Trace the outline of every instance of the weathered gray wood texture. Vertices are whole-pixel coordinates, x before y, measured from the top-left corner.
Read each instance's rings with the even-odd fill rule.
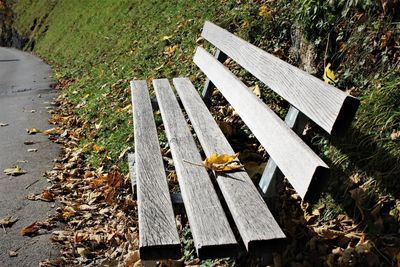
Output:
[[[277,184],[281,182],[284,177],[282,173],[279,169],[275,162],[270,158],[267,163],[267,165],[260,180],[259,184],[260,188],[264,195],[264,197],[270,198],[276,196],[278,192]],[[290,106],[289,110],[285,118],[285,122],[297,135],[301,135],[308,120],[307,117],[298,110],[292,106]]]
[[[232,256],[236,254],[238,249],[238,245],[229,224],[211,180],[205,168],[188,163],[189,162],[200,164],[202,160],[188,126],[174,94],[168,80],[164,79],[152,80],[155,90],[174,162],[184,204],[193,236],[195,247],[200,258],[212,258],[217,257]]]
[[[178,235],[166,176],[159,145],[150,99],[147,88],[146,81],[132,81],[131,83],[134,124],[135,148],[135,172],[137,188],[139,227],[139,248],[141,259],[146,260],[176,258],[180,258],[180,240]]]
[[[359,104],[359,100],[305,72],[289,64],[217,26],[212,23],[207,21],[204,26],[202,36],[256,77],[284,98],[292,105],[298,109],[329,133],[333,135],[343,134],[350,124],[354,116]]]
[[[137,197],[136,192],[136,183],[135,166],[135,157],[134,153],[128,153],[128,164],[129,172],[131,183],[132,190],[134,198],[135,197]]]
[[[313,199],[313,188],[319,185],[317,180],[325,177],[328,166],[296,135],[277,115],[224,66],[211,55],[199,46],[194,57],[194,61],[207,76],[215,85],[241,117],[246,124],[264,147],[271,157],[277,164],[281,170],[301,197],[307,201]]]
[[[240,171],[227,174],[221,174],[217,176],[217,181],[237,228],[248,251],[252,253],[276,250],[283,240],[285,236],[266,205],[252,181],[245,171]],[[188,78],[175,78],[173,82],[183,104],[199,140],[207,157],[214,153],[223,154],[234,154],[233,150],[197,92]]]

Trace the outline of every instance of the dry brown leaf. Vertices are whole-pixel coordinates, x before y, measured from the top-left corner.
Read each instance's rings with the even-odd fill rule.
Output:
[[[21,228],[21,233],[23,236],[26,235],[31,235],[36,234],[39,230],[40,228],[37,221],[28,226],[23,228],[22,230]]]
[[[79,255],[83,258],[87,258],[87,257],[89,253],[89,252],[86,248],[80,247],[79,246],[76,250]]]
[[[313,210],[312,214],[318,216],[320,216],[322,211],[325,209],[326,205],[324,204],[320,205],[319,207],[314,210]]]
[[[17,166],[16,166],[12,168],[3,169],[5,170],[3,172],[7,175],[15,176],[22,175],[26,173],[26,171],[24,171],[21,167]]]
[[[124,183],[124,179],[122,175],[119,171],[114,171],[110,173],[109,173],[107,177],[108,187],[104,190],[106,202],[110,205],[114,204],[120,188],[121,188]]]
[[[10,227],[16,222],[20,219],[19,218],[15,216],[8,216],[2,219],[0,219],[0,226],[6,227]]]
[[[62,131],[59,127],[55,127],[50,129],[49,129],[43,132],[43,134],[50,135],[61,134],[62,132]]]
[[[39,199],[47,202],[51,202],[54,201],[54,195],[48,190],[44,190],[40,196],[40,198]]]
[[[324,239],[329,240],[334,239],[340,236],[342,236],[345,234],[341,231],[339,231],[327,228],[328,227],[314,227],[313,229],[318,235],[319,236]]]
[[[124,266],[129,267],[133,267],[140,259],[139,250],[137,250],[129,252],[124,261]]]

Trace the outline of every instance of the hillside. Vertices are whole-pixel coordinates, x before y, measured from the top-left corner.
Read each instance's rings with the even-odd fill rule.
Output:
[[[331,266],[385,266],[399,264],[400,184],[396,181],[400,174],[400,8],[397,1],[332,1],[312,0],[290,1],[239,0],[201,1],[122,0],[118,1],[74,0],[19,0],[12,6],[15,14],[13,26],[17,33],[27,39],[24,49],[29,50],[45,59],[53,66],[61,95],[59,114],[52,119],[70,132],[64,143],[66,156],[62,170],[71,186],[84,186],[85,190],[75,195],[63,185],[57,185],[54,190],[67,205],[59,213],[66,225],[65,237],[54,238],[65,244],[64,259],[67,263],[82,264],[97,260],[134,262],[136,247],[135,203],[130,200],[130,188],[127,172],[126,153],[133,148],[133,137],[129,85],[130,79],[148,79],[165,77],[188,76],[199,89],[205,78],[191,61],[196,45],[210,46],[199,37],[204,20],[210,20],[284,60],[305,70],[322,79],[325,66],[330,63],[337,77],[336,86],[360,98],[362,102],[355,121],[345,137],[331,139],[320,129],[310,124],[303,137],[331,167],[332,173],[319,202],[312,206],[301,202],[286,181],[277,201],[283,205],[273,213],[289,238],[288,246],[274,257],[275,263],[292,266],[326,265]],[[72,201],[84,203],[94,180],[99,188],[107,189],[105,198],[98,196],[93,203],[98,203],[96,211],[110,209],[102,216],[95,212],[90,220],[73,208]],[[288,105],[262,84],[258,84],[261,89],[263,98],[281,117],[286,114]],[[182,217],[182,233],[185,246],[185,257],[181,262],[196,264],[189,231]],[[106,222],[110,224],[108,231],[114,231],[119,239],[103,240],[90,239],[94,226],[99,227]],[[203,262],[203,264],[240,265],[257,264],[258,259],[241,257],[235,261],[231,259]],[[261,165],[268,159],[266,153],[255,150],[248,166]],[[235,72],[245,80],[249,86],[255,86],[254,79],[240,68],[235,68]],[[222,118],[234,129],[240,130],[242,126],[227,118]],[[260,175],[253,167],[249,167],[256,182]],[[160,133],[160,142],[166,144],[165,134]],[[216,97],[214,106],[224,104]],[[75,237],[77,232],[83,235],[81,239]],[[103,177],[115,177],[112,182]],[[119,229],[118,224],[125,224],[125,228]]]

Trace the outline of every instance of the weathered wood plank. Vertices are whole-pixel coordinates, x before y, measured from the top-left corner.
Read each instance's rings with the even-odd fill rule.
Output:
[[[147,88],[146,81],[132,81],[131,83],[134,124],[135,148],[135,175],[137,186],[138,212],[139,222],[139,247],[140,255],[143,260],[149,260],[175,258],[180,258],[180,240],[177,231],[167,180],[161,155],[150,99]]]
[[[329,133],[333,135],[343,134],[350,124],[354,116],[359,105],[359,100],[305,72],[289,64],[253,45],[217,26],[210,22],[206,22],[203,28],[202,36],[247,70],[298,109]]]
[[[277,164],[281,170],[301,197],[307,201],[313,199],[314,188],[320,184],[315,181],[322,178],[329,167],[264,103],[224,66],[211,55],[199,46],[194,57],[194,61],[200,68],[216,86],[238,113],[272,158]],[[311,186],[311,190],[307,189]]]
[[[279,169],[275,162],[270,158],[267,163],[267,165],[259,182],[259,186],[265,197],[270,198],[276,196],[278,191],[277,184],[281,182],[284,177],[282,173]],[[290,106],[289,110],[285,118],[285,122],[297,135],[301,135],[308,120],[308,118],[298,110],[292,106]]]
[[[155,90],[172,154],[184,204],[192,232],[195,245],[199,258],[208,258],[230,256],[237,254],[238,246],[223,209],[206,169],[187,162],[197,163],[201,163],[202,159],[198,151],[185,119],[170,85],[167,79],[161,79],[159,80],[152,80]]]
[[[217,176],[217,181],[235,223],[245,245],[249,252],[254,253],[271,251],[276,250],[285,238],[285,236],[266,205],[252,181],[245,171],[244,171]],[[233,150],[192,84],[188,78],[175,78],[173,82],[206,155],[209,156],[214,153],[221,153],[234,154]]]

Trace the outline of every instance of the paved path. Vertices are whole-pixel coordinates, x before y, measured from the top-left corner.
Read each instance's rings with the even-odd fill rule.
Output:
[[[25,129],[33,127],[42,130],[53,128],[46,122],[49,116],[48,108],[56,95],[55,91],[49,88],[52,82],[50,67],[39,59],[29,54],[12,49],[0,48],[0,123],[5,123],[9,125],[0,127],[0,219],[10,215],[16,216],[20,219],[10,228],[0,229],[0,267],[7,266],[37,266],[41,260],[56,256],[59,250],[55,245],[50,242],[48,233],[33,237],[21,236],[20,229],[36,221],[40,221],[55,213],[54,203],[27,200],[26,196],[32,193],[41,193],[48,184],[43,176],[44,171],[52,169],[54,159],[59,155],[60,147],[50,142],[44,134],[28,135]],[[27,174],[14,177],[7,176],[3,173],[3,169],[18,165],[28,172]],[[9,250],[18,250],[18,257],[12,257],[8,255]],[[27,139],[38,143],[28,146],[23,144]],[[36,148],[38,152],[27,152],[27,148]]]

